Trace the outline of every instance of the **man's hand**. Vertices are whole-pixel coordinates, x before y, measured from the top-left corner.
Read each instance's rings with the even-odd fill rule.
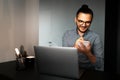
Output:
[[[89,41],[86,41],[84,41],[83,37],[81,37],[77,39],[74,45],[74,47],[78,49],[78,51],[87,55],[87,53],[90,53],[91,51],[91,45]],[[87,42],[87,46],[86,43],[86,42]],[[85,42],[85,43],[84,44],[84,42]]]
[[[83,42],[79,42],[78,47],[77,46],[78,51],[84,53],[86,55],[91,52],[91,45],[89,41],[86,46],[84,43],[84,40]]]
[[[91,46],[90,42],[86,45],[84,45],[84,39],[82,38],[78,38],[75,43],[74,46],[74,47],[78,49],[78,51],[86,55],[91,62],[92,63],[94,64],[96,61],[96,57],[92,54],[91,50]]]

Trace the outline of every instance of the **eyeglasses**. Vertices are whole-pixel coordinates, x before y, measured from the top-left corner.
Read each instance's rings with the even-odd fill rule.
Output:
[[[91,24],[91,21],[89,21],[77,20],[79,24],[84,25],[82,24],[89,25]]]

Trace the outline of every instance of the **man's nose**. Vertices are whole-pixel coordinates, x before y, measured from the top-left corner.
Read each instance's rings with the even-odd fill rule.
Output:
[[[82,26],[86,26],[86,24],[87,23],[83,22]]]

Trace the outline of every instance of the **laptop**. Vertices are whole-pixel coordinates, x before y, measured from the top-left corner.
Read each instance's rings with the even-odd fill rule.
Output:
[[[56,76],[68,78],[71,78],[78,79],[83,75],[84,71],[85,70],[79,70],[78,60],[78,56],[77,49],[72,47],[56,47],[40,46],[34,46],[35,56],[36,61],[36,65],[37,69],[40,74],[44,74]]]

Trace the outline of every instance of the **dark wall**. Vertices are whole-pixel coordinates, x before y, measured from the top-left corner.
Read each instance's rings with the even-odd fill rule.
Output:
[[[118,31],[117,40],[117,44],[118,42],[117,47],[117,73],[119,73],[120,75],[120,0],[118,3],[119,7],[118,5],[118,29],[117,33]]]
[[[120,52],[119,48],[120,46],[118,46],[120,43],[119,41],[118,41],[120,37],[119,35],[120,33],[119,34],[120,29],[119,27],[120,23],[118,22],[120,22],[118,16],[119,14],[118,13],[120,10],[119,11],[119,6],[118,6],[119,4],[117,0],[113,1],[115,0],[106,0],[106,11],[105,18],[106,16],[105,21],[105,65],[104,63],[105,67],[105,71],[108,72],[112,72],[117,73],[115,72],[119,73],[120,71],[118,71],[118,65],[120,65],[119,61],[118,63],[120,56],[118,58],[118,55]]]

